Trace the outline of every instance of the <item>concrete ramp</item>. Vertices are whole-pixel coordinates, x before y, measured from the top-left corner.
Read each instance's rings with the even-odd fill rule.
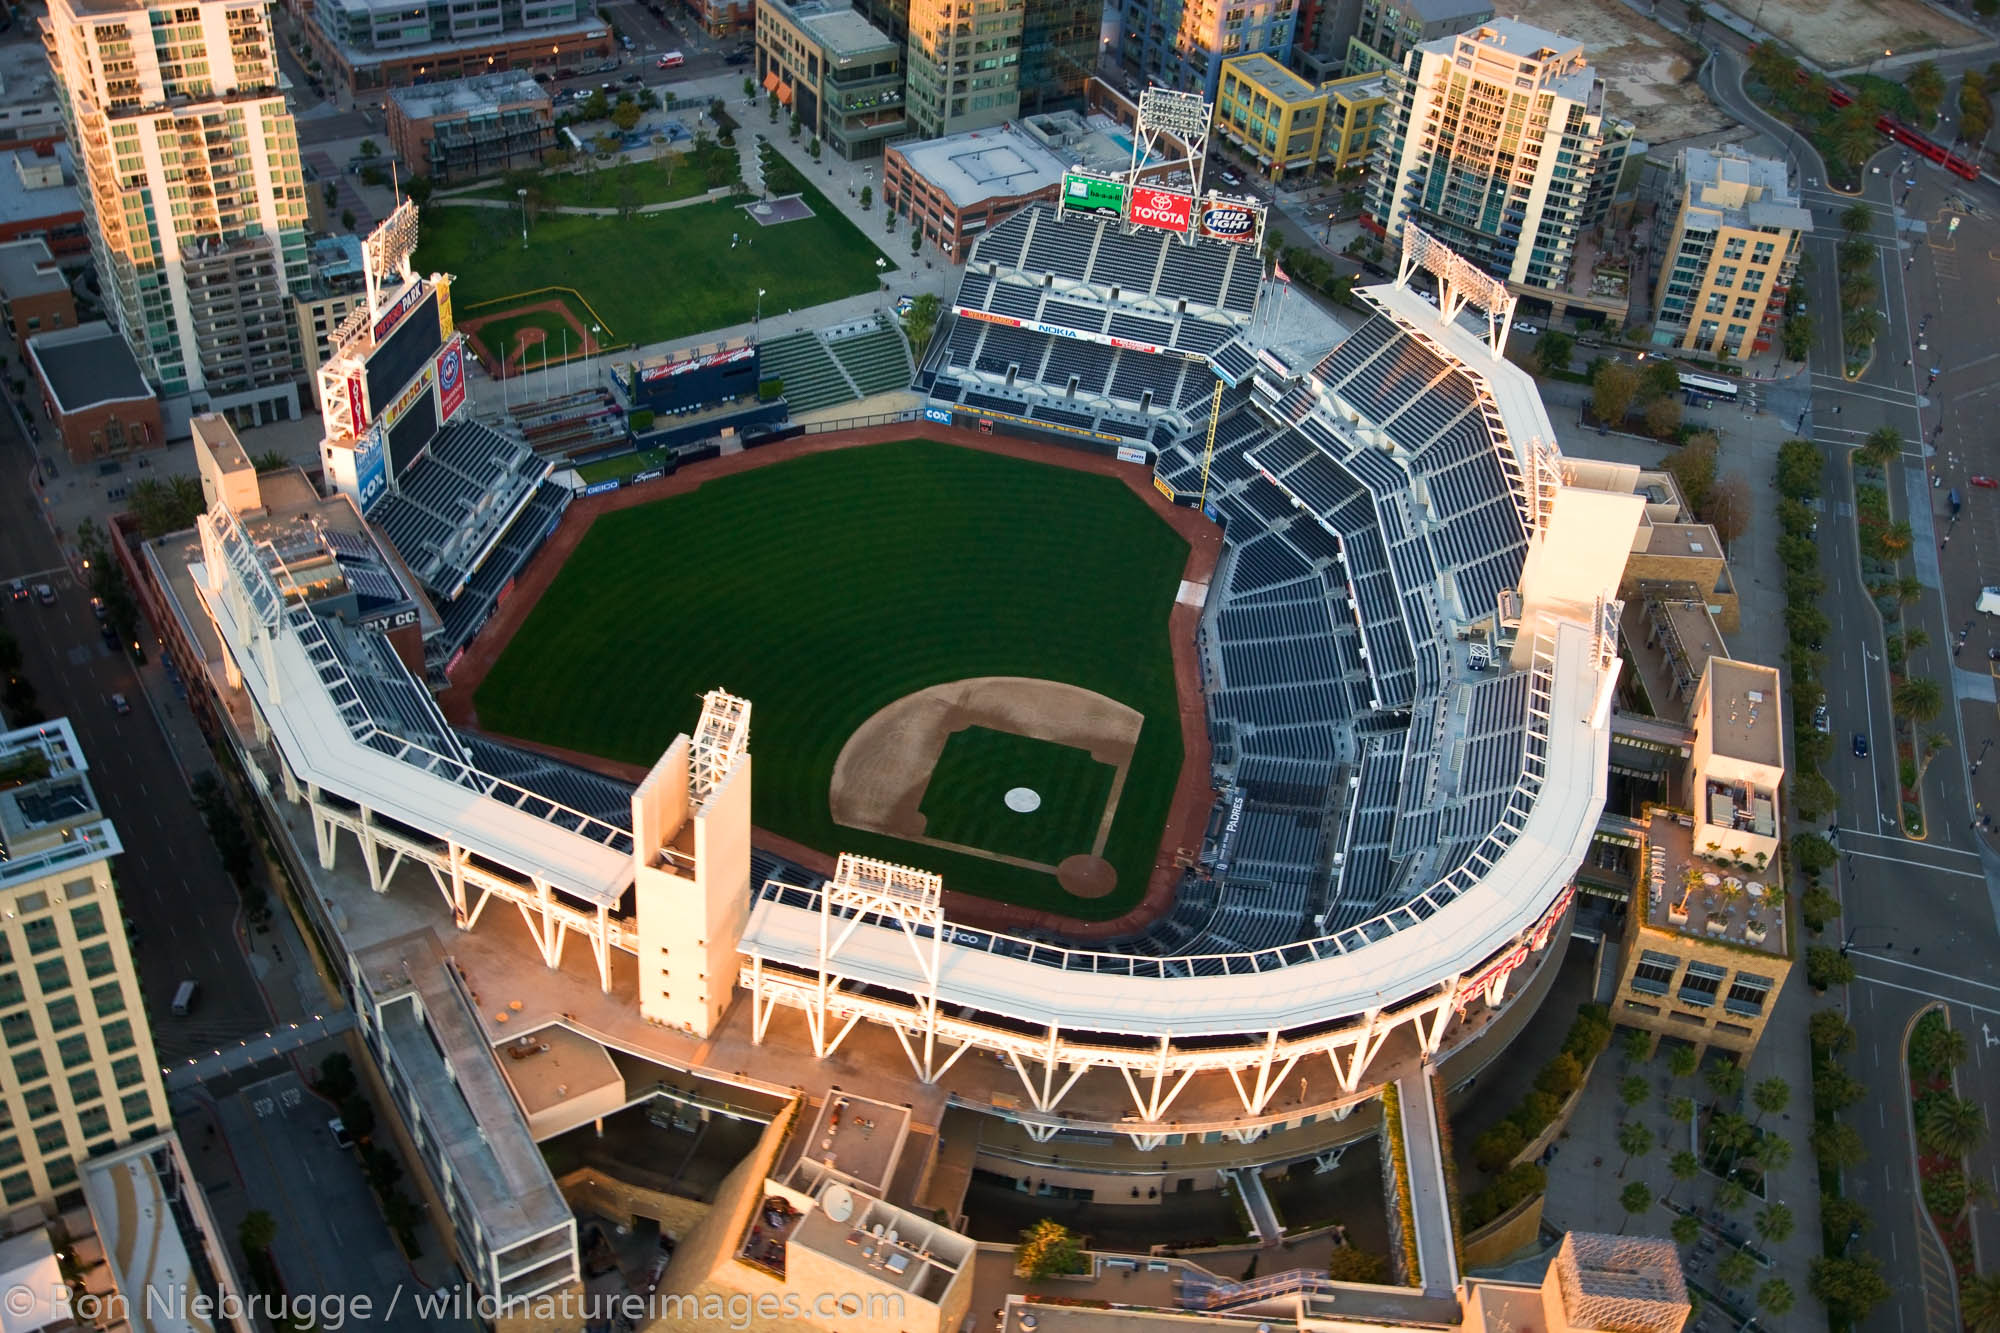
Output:
[[[1459,1284],[1459,1269],[1442,1154],[1443,1150],[1430,1069],[1427,1063],[1419,1072],[1404,1075],[1396,1083],[1409,1182],[1422,1290],[1428,1296],[1443,1297],[1455,1294]]]

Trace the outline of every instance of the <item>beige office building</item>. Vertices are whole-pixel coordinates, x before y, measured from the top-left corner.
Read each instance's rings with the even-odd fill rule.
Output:
[[[74,731],[65,719],[0,734],[0,1038],[7,1048],[0,1066],[0,1195],[10,1209],[36,1204],[50,1207],[78,1196],[80,1164],[93,1155],[160,1133],[169,1125],[164,1089],[109,863],[123,849],[114,827],[99,808]]]
[[[1653,343],[1740,361],[1770,348],[1782,316],[1801,246],[1800,237],[1812,230],[1811,212],[1800,204],[1784,161],[1750,156],[1733,147],[1683,150],[1678,159],[1679,207],[1656,295]]]

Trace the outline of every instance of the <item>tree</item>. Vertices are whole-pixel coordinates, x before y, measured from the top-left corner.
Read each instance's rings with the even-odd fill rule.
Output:
[[[1969,1333],[2000,1333],[2000,1273],[1986,1273],[1975,1276],[1963,1284],[1960,1294],[1961,1313]]]
[[[863,211],[869,210],[872,204],[873,195],[872,186],[863,185],[859,192],[859,203]]]
[[[800,117],[795,113],[789,118],[788,137],[795,143],[800,136],[803,126]]]
[[[1853,1126],[1836,1119],[1826,1119],[1815,1125],[1809,1135],[1809,1142],[1818,1164],[1822,1169],[1843,1170],[1857,1166],[1866,1159],[1866,1152],[1860,1134]]]
[[[1629,1064],[1642,1064],[1647,1062],[1653,1053],[1655,1040],[1652,1034],[1642,1029],[1629,1029],[1623,1044],[1623,1057]]]
[[[150,539],[184,531],[192,526],[195,519],[206,507],[199,480],[195,477],[183,474],[160,480],[150,478],[136,483],[129,492],[128,504],[144,535]]]
[[[1765,1115],[1782,1113],[1789,1103],[1790,1093],[1789,1083],[1781,1077],[1773,1076],[1760,1081],[1751,1088],[1750,1096],[1752,1104],[1758,1112],[1755,1123],[1760,1123]]]
[[[1645,362],[1640,372],[1639,400],[1643,405],[1664,398],[1673,398],[1678,400],[1681,394],[1680,373],[1676,364],[1668,359],[1656,358]]]
[[[1823,1112],[1835,1114],[1855,1104],[1866,1092],[1865,1086],[1837,1063],[1825,1060],[1815,1072],[1813,1099],[1817,1108]]]
[[[354,230],[356,223],[356,218],[352,210],[343,210],[340,217],[340,223],[343,230],[350,232]]]
[[[1815,991],[1824,992],[1829,986],[1849,984],[1854,979],[1855,970],[1851,961],[1835,949],[1822,946],[1812,946],[1807,949],[1806,961],[1807,982]]]
[[[1926,120],[1935,120],[1945,92],[1945,80],[1934,61],[1926,60],[1907,70],[1904,79],[1904,87],[1919,115]]]
[[[1960,1159],[1972,1151],[1983,1141],[1986,1131],[1986,1119],[1983,1107],[1975,1100],[1947,1094],[1939,1094],[1920,1099],[1918,1111],[1918,1139],[1925,1147],[1942,1156]]]
[[[1733,1213],[1739,1210],[1748,1202],[1749,1196],[1747,1189],[1739,1182],[1734,1180],[1724,1180],[1716,1188],[1714,1199],[1715,1206],[1724,1212]]]
[[[921,362],[928,344],[934,335],[941,312],[941,301],[935,293],[925,292],[914,297],[910,308],[903,317],[903,327],[911,345],[914,360]],[[920,233],[912,232],[914,240]]]
[[[1700,1239],[1702,1228],[1699,1219],[1691,1214],[1683,1214],[1676,1217],[1670,1227],[1670,1234],[1675,1243],[1684,1249],[1693,1245]]]
[[[1809,877],[1815,877],[1832,868],[1838,859],[1838,852],[1826,838],[1816,833],[1803,831],[1795,834],[1791,840],[1791,848],[1794,864]]]
[[[1620,1234],[1624,1233],[1632,1218],[1648,1210],[1652,1205],[1654,1198],[1652,1188],[1645,1181],[1632,1181],[1627,1184],[1621,1192],[1619,1197],[1621,1206],[1627,1215],[1626,1223],[1621,1224]]]
[[[1690,438],[1686,445],[1663,461],[1662,468],[1674,477],[1688,506],[1699,513],[1708,500],[1716,478],[1719,443],[1713,433],[1703,432]]]
[[[1859,237],[1871,232],[1875,214],[1873,206],[1864,201],[1857,201],[1842,211],[1840,218],[1842,228],[1849,237]]]
[[[1537,366],[1541,374],[1546,375],[1567,370],[1574,352],[1575,340],[1570,334],[1559,330],[1549,329],[1542,334],[1535,348]]]
[[[809,141],[807,150],[809,154],[815,161],[819,160],[822,154],[822,147],[820,139],[815,136]]]
[[[1594,373],[1592,383],[1592,411],[1599,421],[1611,427],[1621,427],[1638,393],[1639,379],[1637,372],[1630,366],[1618,361],[1606,361]]]
[[[1789,359],[1803,362],[1809,358],[1816,335],[1816,327],[1810,315],[1791,315],[1782,322],[1780,334],[1783,355]]]
[[[622,101],[611,111],[610,120],[620,131],[629,133],[636,128],[643,115],[643,111],[636,103],[629,101]]]
[[[1931,1010],[1920,1020],[1910,1038],[1909,1057],[1914,1071],[1927,1078],[1940,1078],[1968,1058],[1968,1045],[1964,1034],[1946,1023],[1940,1011]]]
[[[1696,1178],[1700,1171],[1700,1161],[1692,1151],[1684,1149],[1677,1152],[1669,1159],[1668,1169],[1675,1185],[1669,1188],[1666,1198],[1671,1199],[1675,1189],[1680,1185]]]
[[[371,160],[380,156],[381,150],[378,144],[371,138],[364,138],[358,146],[357,152],[361,158]]]
[[[1628,1108],[1635,1107],[1645,1100],[1649,1092],[1649,1083],[1643,1076],[1634,1074],[1623,1079],[1619,1086],[1619,1096],[1622,1103]]]
[[[1619,1127],[1617,1138],[1618,1147],[1625,1157],[1621,1162],[1617,1175],[1622,1178],[1629,1161],[1636,1156],[1643,1156],[1651,1151],[1655,1143],[1655,1136],[1650,1127],[1636,1120],[1626,1122]]]
[[[743,88],[744,96],[748,99],[753,98],[756,86],[752,76],[746,75],[743,81]]]
[[[920,251],[922,240],[922,232],[913,226],[910,236],[910,254],[915,257]]]
[[[1892,711],[1898,716],[1922,724],[1934,720],[1942,707],[1942,690],[1934,678],[1923,676],[1912,676],[1899,683],[1892,692]]]
[[[1884,467],[1894,460],[1902,451],[1905,442],[1899,431],[1893,426],[1883,426],[1870,433],[1856,451],[1857,460],[1874,467]]]
[[[1754,1280],[1758,1270],[1756,1262],[1749,1254],[1739,1249],[1733,1249],[1719,1260],[1716,1270],[1717,1275],[1724,1285],[1733,1289],[1742,1287]]]
[[[1838,1010],[1820,1010],[1814,1012],[1809,1021],[1809,1035],[1812,1046],[1818,1051],[1836,1055],[1843,1054],[1854,1046],[1858,1035]]]
[[[1789,1282],[1781,1277],[1774,1277],[1761,1284],[1756,1293],[1756,1301],[1759,1308],[1773,1317],[1779,1317],[1787,1313],[1795,1303],[1794,1292]]]
[[[1780,1170],[1791,1161],[1794,1148],[1790,1139],[1774,1134],[1760,1134],[1753,1145],[1752,1155],[1759,1166],[1766,1172]]]
[[[1708,1066],[1704,1074],[1704,1079],[1712,1094],[1719,1100],[1726,1100],[1734,1097],[1741,1091],[1744,1075],[1741,1066],[1731,1059],[1725,1058],[1714,1061]]]
[[[1758,1211],[1754,1219],[1754,1226],[1760,1238],[1772,1244],[1781,1244],[1791,1235],[1795,1227],[1795,1221],[1791,1209],[1782,1202],[1775,1202]]]
[[[1731,472],[1723,477],[1712,489],[1700,514],[1712,527],[1725,548],[1732,547],[1747,529],[1754,510],[1749,483],[1740,472]]]
[[[1873,1223],[1867,1208],[1855,1200],[1831,1193],[1821,1193],[1821,1217],[1823,1227],[1830,1236],[1852,1239],[1857,1238]]]
[[[1016,1248],[1016,1269],[1030,1279],[1039,1279],[1084,1271],[1084,1260],[1079,1240],[1064,1225],[1050,1218],[1043,1218],[1023,1232],[1021,1242]]]
[[[266,1252],[274,1241],[277,1231],[276,1221],[268,1211],[254,1210],[245,1215],[239,1226],[238,1239],[240,1245],[247,1254],[260,1254]]]
[[[1880,335],[1882,326],[1881,315],[1871,304],[1846,312],[1843,317],[1843,328],[1847,346],[1851,348],[1864,348],[1874,343]]]
[[[1332,1280],[1374,1285],[1383,1282],[1387,1269],[1386,1257],[1349,1245],[1342,1245],[1332,1251],[1329,1264],[1329,1276]]]
[[[1687,1045],[1676,1045],[1671,1050],[1668,1057],[1668,1070],[1671,1078],[1678,1080],[1686,1079],[1695,1073],[1699,1064],[1699,1058],[1694,1048]]]
[[[1860,1322],[1874,1308],[1889,1297],[1890,1290],[1880,1271],[1879,1260],[1869,1253],[1853,1257],[1823,1257],[1812,1260],[1809,1272],[1809,1290],[1826,1308],[1829,1314],[1843,1323],[1851,1325]]]
[[[338,1104],[355,1091],[357,1084],[350,1058],[343,1052],[333,1052],[320,1063],[317,1089],[330,1100]]]
[[[1738,1113],[1721,1112],[1711,1116],[1705,1137],[1708,1144],[1720,1152],[1727,1154],[1739,1153],[1749,1148],[1756,1140],[1756,1131],[1747,1118]]]
[[[1685,1125],[1692,1122],[1696,1112],[1695,1102],[1689,1097],[1684,1095],[1673,1098],[1668,1107],[1670,1118],[1678,1125]]]

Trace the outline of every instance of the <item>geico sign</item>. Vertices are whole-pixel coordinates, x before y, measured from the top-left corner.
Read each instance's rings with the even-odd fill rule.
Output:
[[[1185,233],[1189,228],[1193,200],[1190,196],[1163,190],[1140,188],[1132,192],[1129,214],[1130,221],[1136,224]]]

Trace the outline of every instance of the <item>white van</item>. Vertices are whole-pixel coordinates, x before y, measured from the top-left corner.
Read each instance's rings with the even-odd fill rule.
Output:
[[[658,59],[658,69],[667,69],[678,68],[684,65],[684,57],[682,52],[677,50],[664,53]]]
[[[173,998],[171,1009],[174,1016],[185,1016],[190,1013],[199,989],[198,983],[192,979],[180,982]]]

